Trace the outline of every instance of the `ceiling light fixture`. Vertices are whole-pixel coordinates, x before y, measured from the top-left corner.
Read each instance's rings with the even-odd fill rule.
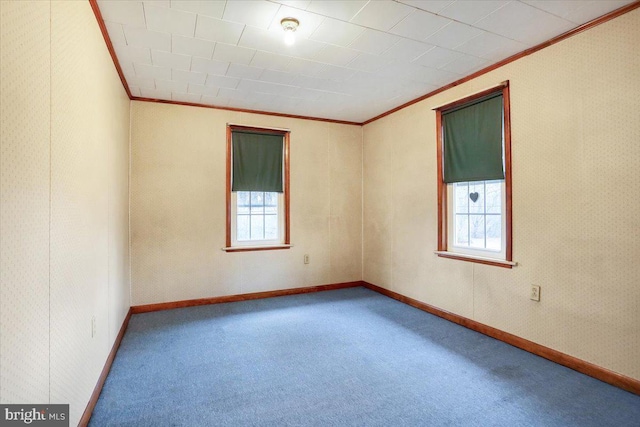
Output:
[[[289,46],[293,45],[295,42],[295,32],[299,26],[299,22],[296,18],[288,17],[281,20],[281,24],[285,33],[284,40],[285,44]]]

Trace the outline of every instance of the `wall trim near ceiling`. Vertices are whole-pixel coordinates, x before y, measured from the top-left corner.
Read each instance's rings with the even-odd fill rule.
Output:
[[[130,307],[117,336],[103,368],[87,405],[78,425],[80,427],[87,427],[94,409],[98,401],[101,392],[114,360],[127,328],[132,314],[132,310]]]
[[[116,69],[125,90],[130,100],[171,104],[215,109],[290,118],[325,122],[341,124],[363,126],[454,87],[543,49],[629,12],[640,7],[640,0],[636,1],[604,15],[542,43],[500,61],[465,77],[426,94],[363,122],[355,122],[315,117],[295,115],[247,109],[207,105],[203,104],[138,97],[132,95],[115,52],[98,5],[96,0],[88,0],[91,6]]]
[[[617,387],[635,394],[640,395],[640,380],[635,379],[583,360],[501,330],[439,308],[381,287],[363,281],[363,286],[369,289],[419,309],[493,338],[584,374]]]
[[[620,16],[640,7],[640,0],[636,1],[606,14],[544,42],[511,56],[480,70],[472,74],[442,87],[372,118],[363,122],[363,126],[431,97],[459,85],[476,78],[489,72],[557,43]]]

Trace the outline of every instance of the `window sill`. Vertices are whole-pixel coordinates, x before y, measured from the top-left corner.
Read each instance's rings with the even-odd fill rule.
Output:
[[[250,246],[244,246],[224,247],[220,249],[226,252],[240,252],[254,251],[275,250],[289,249],[294,245],[288,244],[279,244],[277,245],[272,245]]]
[[[517,265],[516,262],[483,257],[472,255],[458,253],[445,251],[434,251],[435,254],[441,257],[459,260],[479,263],[487,265],[491,265],[506,268],[511,268]]]

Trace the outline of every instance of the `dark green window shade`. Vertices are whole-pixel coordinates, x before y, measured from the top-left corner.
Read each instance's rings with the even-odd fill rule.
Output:
[[[503,99],[501,94],[447,112],[442,114],[444,143],[444,183],[474,181],[504,179],[503,162]]]
[[[232,182],[232,191],[250,191],[283,192],[283,135],[278,135],[243,132],[232,132],[233,161]]]

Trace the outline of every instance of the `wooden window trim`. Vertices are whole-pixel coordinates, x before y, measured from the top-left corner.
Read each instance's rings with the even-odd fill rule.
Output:
[[[241,252],[265,250],[289,249],[291,247],[290,238],[290,164],[289,160],[290,156],[290,131],[237,125],[227,125],[226,180],[226,244],[223,250],[230,252]],[[231,198],[232,150],[232,131],[243,131],[265,133],[283,136],[284,142],[284,192],[283,196],[284,202],[284,243],[273,245],[253,246],[247,247],[237,246],[233,247],[231,235],[232,219]]]
[[[516,264],[512,262],[512,176],[511,153],[511,136],[509,82],[505,81],[499,85],[436,108],[437,173],[438,219],[437,225],[438,231],[437,256],[501,267],[510,268]],[[506,201],[505,260],[488,261],[486,258],[469,256],[464,256],[448,251],[448,232],[447,191],[446,184],[443,180],[443,163],[442,116],[443,112],[499,91],[502,91],[504,108],[504,130],[505,184]]]

